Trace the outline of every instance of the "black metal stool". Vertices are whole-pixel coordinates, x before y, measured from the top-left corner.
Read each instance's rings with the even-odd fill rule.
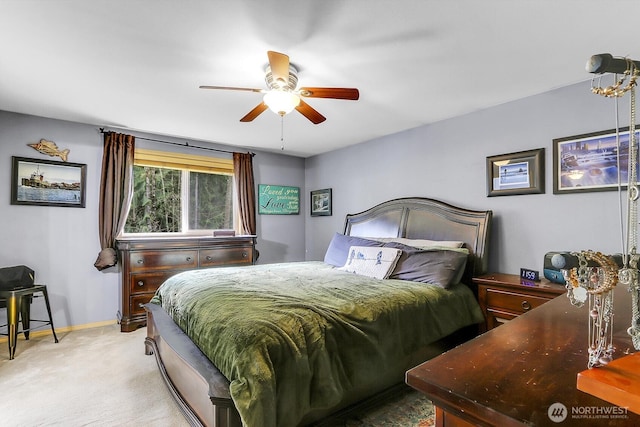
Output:
[[[4,335],[8,336],[9,350],[9,359],[12,360],[15,355],[16,344],[19,331],[18,323],[20,316],[22,319],[22,329],[20,332],[24,333],[25,339],[29,340],[29,331],[50,325],[56,344],[58,340],[53,324],[49,300],[47,290],[45,285],[33,285],[28,287],[19,287],[7,290],[0,290],[0,300],[6,301],[7,309],[7,325],[1,325],[9,327],[7,333],[0,333],[0,335]],[[44,297],[49,320],[43,320],[31,319],[29,307],[30,302],[29,297],[33,297],[37,293],[41,293]],[[37,322],[40,324],[35,327],[31,327],[31,322]]]

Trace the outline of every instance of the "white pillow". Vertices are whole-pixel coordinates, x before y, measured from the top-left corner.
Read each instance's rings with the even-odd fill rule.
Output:
[[[393,271],[402,253],[402,250],[395,248],[374,247],[362,246],[350,246],[349,253],[345,265],[338,269],[344,271],[379,279],[386,279]]]
[[[461,248],[464,246],[464,242],[458,241],[439,241],[424,239],[413,239],[397,237],[385,238],[373,238],[369,237],[370,240],[375,240],[387,243],[390,242],[396,242],[401,243],[405,245],[415,247],[420,249],[443,248]]]

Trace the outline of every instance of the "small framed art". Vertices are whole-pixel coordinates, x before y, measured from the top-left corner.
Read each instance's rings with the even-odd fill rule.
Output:
[[[332,216],[332,189],[330,188],[328,189],[316,190],[311,192],[310,202],[311,204],[310,208],[311,216]]]
[[[64,207],[85,207],[86,164],[53,161],[18,157],[13,156],[12,161],[11,205],[59,206]]]
[[[629,148],[630,134],[628,127],[620,129],[617,133],[615,129],[598,132],[553,139],[553,194],[559,194],[616,190],[619,186],[626,189],[628,182]],[[636,129],[636,145],[640,134],[640,130]]]
[[[544,176],[544,162],[545,148],[540,148],[531,150],[493,156],[487,157],[486,162],[487,184],[487,197],[498,196],[532,194],[545,193]]]

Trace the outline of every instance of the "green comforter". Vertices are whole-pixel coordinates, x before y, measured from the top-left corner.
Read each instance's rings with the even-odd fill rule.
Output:
[[[482,314],[470,290],[462,284],[447,290],[427,284],[397,280],[379,280],[344,272],[322,262],[297,262],[189,271],[173,276],[160,287],[151,302],[160,304],[230,382],[230,393],[245,426],[253,427],[297,426],[308,412],[337,405],[351,390],[375,385],[380,373],[419,348],[468,325],[482,321]]]

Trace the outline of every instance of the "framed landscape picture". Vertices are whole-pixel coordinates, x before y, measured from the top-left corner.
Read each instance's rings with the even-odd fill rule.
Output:
[[[545,192],[544,177],[544,148],[518,152],[487,157],[486,165],[487,175],[487,196],[519,195],[524,194],[536,194]]]
[[[83,164],[26,158],[13,156],[12,161],[11,204],[18,205],[52,206],[85,208],[86,165]]]
[[[628,181],[629,153],[630,132],[628,127],[620,129],[618,133],[613,129],[605,131],[560,138],[553,140],[553,169],[554,194],[558,194],[615,190],[619,187],[626,188]],[[636,145],[640,134],[636,127]]]

